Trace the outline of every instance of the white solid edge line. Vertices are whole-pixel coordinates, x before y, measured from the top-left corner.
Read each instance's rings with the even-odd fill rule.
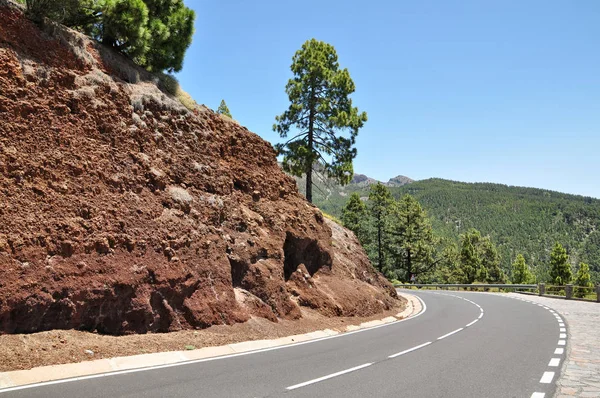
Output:
[[[394,358],[405,354],[419,349],[424,347],[432,343],[433,342],[426,342],[426,343],[416,346],[398,353],[388,356],[388,358]]]
[[[421,303],[423,309],[416,315],[386,324],[371,327],[354,331],[341,333],[336,335],[324,337],[306,341],[244,352],[213,357],[179,362],[169,364],[150,366],[132,369],[102,373],[90,375],[74,377],[57,380],[36,383],[6,388],[0,388],[0,394],[8,392],[40,387],[50,385],[65,383],[112,376],[147,371],[172,367],[189,365],[199,363],[213,361],[248,355],[288,348],[309,344],[350,335],[389,326],[414,319],[426,312],[427,307],[424,301],[419,297],[414,295]]]
[[[483,316],[483,312],[481,312],[477,319],[481,319]]]
[[[305,382],[290,386],[285,389],[289,390],[293,390],[299,388],[322,381],[335,377],[348,373],[362,369],[372,365],[374,363],[367,363],[362,365],[361,365],[348,369],[318,378],[310,380]]]
[[[549,363],[548,366],[551,367],[558,367],[560,363],[560,358],[552,358]]]
[[[476,323],[476,321],[477,323],[479,319],[480,318],[476,319],[465,326],[465,327],[469,327]]]
[[[440,340],[445,338],[449,336],[459,332],[463,330],[465,328],[460,328],[458,329],[453,331],[442,336],[437,338],[437,340]]]
[[[564,348],[556,348],[554,352],[555,355],[560,355],[564,353]]]
[[[546,384],[551,383],[553,378],[554,378],[555,372],[544,372],[544,373],[541,379],[540,378],[540,383],[542,383]]]
[[[545,393],[539,392],[534,392],[531,396],[531,398],[543,398],[545,397]]]

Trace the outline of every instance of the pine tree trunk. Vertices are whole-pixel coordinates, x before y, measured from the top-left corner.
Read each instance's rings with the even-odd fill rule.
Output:
[[[313,203],[312,190],[312,169],[314,161],[313,155],[314,137],[313,138],[314,130],[315,105],[314,96],[314,89],[311,95],[311,100],[309,116],[308,135],[309,161],[307,162],[306,177],[306,199],[311,203]]]
[[[306,198],[311,204],[312,202],[312,166],[307,168],[306,173]]]
[[[406,267],[408,275],[408,281],[411,282],[412,270],[412,258],[410,249],[407,249],[407,263]]]
[[[383,259],[382,240],[382,229],[381,222],[382,221],[378,220],[378,263],[379,271],[383,272]]]

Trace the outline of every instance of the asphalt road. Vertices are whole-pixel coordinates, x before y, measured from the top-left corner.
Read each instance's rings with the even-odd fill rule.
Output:
[[[297,345],[170,367],[45,385],[3,393],[0,397],[273,397],[542,397],[552,398],[564,356],[556,354],[560,336],[557,316],[545,307],[501,296],[481,293],[452,293],[416,292],[426,305],[426,310],[417,317],[384,326]],[[551,359],[559,357],[560,366],[549,367]]]

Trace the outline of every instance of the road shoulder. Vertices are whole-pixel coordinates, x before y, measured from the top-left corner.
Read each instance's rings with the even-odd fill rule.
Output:
[[[600,332],[600,306],[596,303],[556,299],[529,295],[525,296],[511,292],[510,296],[524,298],[530,301],[541,304],[554,309],[566,320],[568,336],[567,357],[560,378],[557,382],[557,390],[556,397],[560,398],[571,397],[600,397]]]
[[[408,301],[403,311],[382,318],[361,323],[357,325],[349,325],[340,330],[326,329],[267,340],[254,340],[192,350],[162,352],[102,359],[73,363],[36,367],[32,369],[0,372],[0,393],[9,390],[32,384],[48,382],[56,382],[66,379],[89,377],[100,377],[106,373],[140,371],[146,369],[179,365],[194,361],[209,360],[224,356],[241,355],[257,351],[279,348],[300,343],[305,343],[343,334],[381,326],[416,316],[424,309],[421,302],[416,296],[403,292],[398,294]]]

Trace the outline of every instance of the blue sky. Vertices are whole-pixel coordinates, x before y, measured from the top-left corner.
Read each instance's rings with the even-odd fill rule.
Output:
[[[198,101],[214,109],[225,99],[235,119],[273,144],[281,140],[271,129],[276,115],[281,114],[289,104],[283,87],[291,76],[290,67],[292,55],[310,38],[326,41],[336,48],[341,66],[349,69],[357,88],[352,97],[355,105],[368,113],[369,120],[358,136],[354,171],[385,181],[399,174],[418,179],[436,177],[469,182],[482,181],[550,189],[600,198],[600,2],[595,0],[410,1],[305,0],[301,2],[281,1],[185,1],[197,11],[196,32],[179,77],[181,85]]]

